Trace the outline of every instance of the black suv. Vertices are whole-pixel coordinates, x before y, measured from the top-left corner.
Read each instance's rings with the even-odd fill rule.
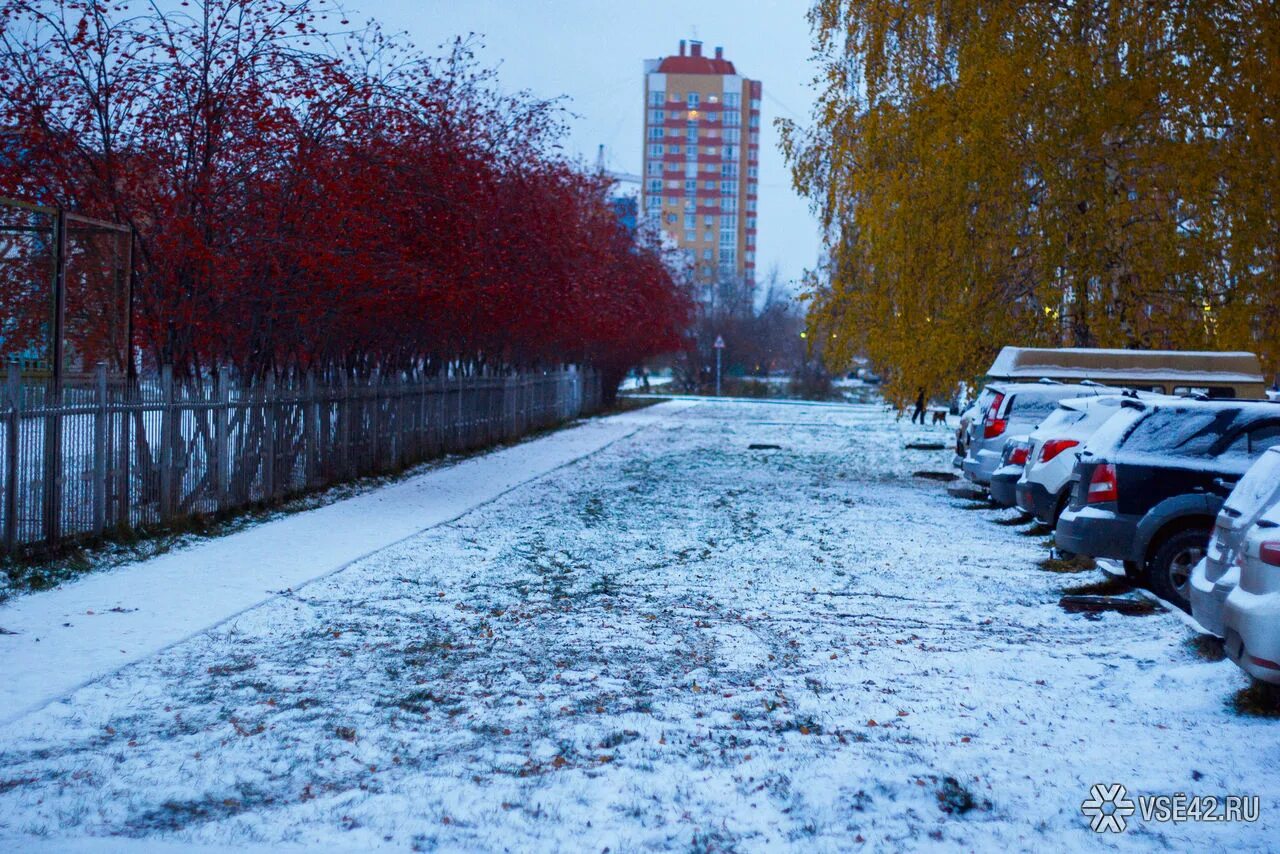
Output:
[[[1126,572],[1144,581],[1158,595],[1187,609],[1191,570],[1204,554],[1217,514],[1233,485],[1266,448],[1280,443],[1280,406],[1267,402],[1215,401],[1149,404],[1126,400],[1119,412],[1106,422],[1089,440],[1075,468],[1069,506],[1057,522],[1054,545],[1065,552],[1125,561]]]

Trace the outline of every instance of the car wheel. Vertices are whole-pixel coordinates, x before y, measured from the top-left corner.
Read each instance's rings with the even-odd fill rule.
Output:
[[[1146,578],[1149,588],[1158,596],[1188,611],[1190,607],[1189,598],[1191,574],[1195,566],[1205,554],[1210,535],[1209,529],[1195,528],[1178,532],[1165,540],[1148,560]]]

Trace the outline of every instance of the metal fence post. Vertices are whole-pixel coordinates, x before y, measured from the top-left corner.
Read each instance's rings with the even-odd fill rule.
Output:
[[[161,390],[162,394],[159,477],[160,505],[160,520],[167,523],[173,515],[173,494],[174,444],[173,440],[174,424],[174,395],[172,365],[163,365],[161,369]]]
[[[262,400],[263,404],[264,433],[263,452],[263,484],[264,500],[269,501],[275,497],[275,429],[276,423],[274,407],[275,403],[275,382],[273,373],[268,373],[265,381]]]
[[[6,431],[4,501],[4,522],[3,533],[5,552],[12,555],[17,549],[17,537],[19,478],[19,432],[21,428],[21,417],[22,395],[20,368],[15,362],[8,365],[7,386],[7,401],[9,408]]]
[[[105,362],[99,362],[96,367],[96,375],[94,429],[94,465],[92,489],[93,515],[93,532],[95,537],[101,537],[105,529],[107,502],[107,432],[108,408],[107,367]]]
[[[352,404],[350,375],[348,370],[344,369],[339,373],[340,389],[338,417],[339,421],[339,435],[338,440],[339,452],[340,478],[351,478],[354,467],[352,461],[353,457],[350,442],[351,435],[350,424]]]
[[[214,409],[214,480],[215,504],[218,511],[226,510],[230,505],[229,486],[231,467],[229,448],[230,370],[224,366],[217,371],[217,399]]]
[[[318,410],[315,375],[313,370],[309,370],[306,375],[304,391],[303,412],[303,425],[304,471],[305,488],[311,488],[318,479],[317,473],[318,445]]]

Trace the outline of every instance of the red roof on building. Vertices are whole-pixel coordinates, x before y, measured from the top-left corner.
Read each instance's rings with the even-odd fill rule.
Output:
[[[659,73],[732,75],[737,74],[732,61],[702,56],[668,56],[663,59],[658,68]]]
[[[690,53],[686,55],[686,43],[682,40],[680,44],[680,54],[676,56],[667,56],[661,61],[657,70],[661,73],[726,75],[736,74],[733,63],[723,58],[723,49],[717,46],[714,57],[702,56],[702,43],[695,40],[690,45]]]

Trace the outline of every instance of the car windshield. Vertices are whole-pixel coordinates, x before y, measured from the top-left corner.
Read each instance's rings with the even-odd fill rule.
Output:
[[[1153,452],[1192,457],[1206,456],[1238,417],[1237,409],[1206,410],[1169,407],[1155,410],[1139,422],[1124,441],[1123,445],[1126,451]]]
[[[1280,451],[1274,450],[1262,454],[1238,483],[1225,503],[1226,507],[1236,511],[1243,515],[1255,515],[1261,508],[1262,504],[1271,502],[1280,490]]]

